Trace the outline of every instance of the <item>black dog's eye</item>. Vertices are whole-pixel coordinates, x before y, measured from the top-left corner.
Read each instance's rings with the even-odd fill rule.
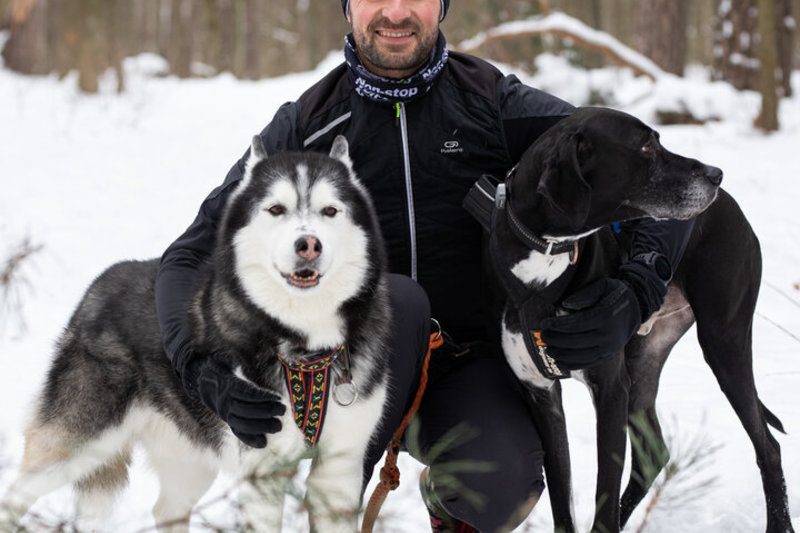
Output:
[[[582,163],[586,161],[591,157],[592,153],[591,147],[589,143],[584,139],[580,139],[576,146],[577,157],[579,162]]]
[[[321,214],[324,216],[329,217],[333,217],[338,213],[338,209],[332,206],[327,206],[321,210]]]
[[[659,141],[660,137],[659,133],[655,131],[651,131],[648,138],[643,145],[641,149],[645,154],[650,154],[657,150],[659,146]]]
[[[278,216],[282,215],[286,213],[286,207],[280,204],[275,204],[267,209],[268,212],[274,216]]]

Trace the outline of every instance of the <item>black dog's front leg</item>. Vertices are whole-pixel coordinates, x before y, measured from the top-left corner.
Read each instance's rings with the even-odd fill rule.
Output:
[[[555,531],[562,533],[571,533],[575,531],[572,501],[571,467],[566,424],[563,408],[560,382],[556,381],[548,390],[527,385],[532,399],[535,404],[532,414],[545,450],[544,468],[550,499]]]
[[[596,513],[591,531],[601,533],[617,533],[620,529],[620,517],[619,508],[622,474],[627,442],[626,429],[630,379],[625,369],[622,353],[586,371],[586,380],[591,392],[597,415],[597,453],[598,465],[596,489]]]

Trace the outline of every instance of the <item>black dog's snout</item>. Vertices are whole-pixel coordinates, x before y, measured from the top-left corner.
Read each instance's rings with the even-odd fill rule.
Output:
[[[322,248],[321,242],[315,237],[311,235],[303,235],[295,241],[294,245],[296,253],[302,258],[310,261],[316,259],[321,254]]]
[[[719,186],[721,183],[723,178],[723,174],[722,170],[716,167],[706,166],[704,174],[706,178],[710,182],[715,186]]]

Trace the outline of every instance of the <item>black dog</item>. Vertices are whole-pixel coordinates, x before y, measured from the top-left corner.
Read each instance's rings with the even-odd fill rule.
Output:
[[[767,532],[792,532],[779,446],[766,425],[783,430],[781,423],[758,399],[752,369],[751,331],[761,272],[761,259],[758,241],[735,201],[720,188],[721,170],[669,152],[659,144],[658,134],[631,115],[602,108],[581,108],[549,130],[524,155],[517,167],[497,187],[486,177],[476,184],[464,204],[490,230],[487,249],[502,306],[502,337],[504,353],[512,369],[531,394],[534,416],[546,449],[545,467],[556,530],[575,531],[571,503],[570,462],[559,378],[576,375],[589,386],[597,413],[598,469],[594,531],[619,531],[646,493],[656,474],[645,471],[643,452],[658,460],[658,470],[666,464],[666,449],[654,406],[662,366],[675,343],[695,321],[703,354],[754,445],[767,502]],[[536,321],[556,314],[562,297],[595,280],[615,274],[624,254],[610,228],[612,223],[645,217],[684,219],[698,215],[683,259],[672,278],[664,304],[620,353],[587,370],[570,373],[561,369],[536,336]],[[633,448],[631,479],[620,501],[622,465],[626,447],[626,427],[631,416],[644,417],[648,424],[630,424],[631,437],[650,444],[643,450]]]

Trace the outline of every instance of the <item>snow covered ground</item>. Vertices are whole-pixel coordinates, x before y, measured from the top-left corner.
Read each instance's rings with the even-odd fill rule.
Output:
[[[118,96],[110,79],[97,97],[78,94],[75,77],[22,77],[0,67],[0,254],[3,259],[26,236],[43,248],[25,264],[16,296],[21,302],[21,315],[0,314],[0,493],[9,484],[22,453],[22,422],[47,368],[54,342],[86,287],[97,274],[116,260],[155,257],[190,223],[202,198],[216,185],[281,103],[295,97],[341,59],[334,53],[314,71],[259,82],[241,81],[225,74],[201,81],[158,77],[159,58],[143,56],[125,61],[127,92]],[[766,136],[751,127],[759,105],[757,94],[736,92],[725,84],[707,82],[701,70],[683,80],[666,76],[656,83],[622,69],[576,70],[557,57],[541,56],[537,74],[523,80],[580,105],[590,93],[603,94],[612,105],[652,122],[656,109],[690,109],[697,116],[719,118],[702,126],[660,126],[663,144],[673,151],[698,158],[725,170],[724,186],[738,201],[760,238],[764,257],[764,275],[756,319],[754,365],[757,385],[763,402],[781,418],[789,435],[779,435],[795,528],[800,528],[800,294],[800,156],[800,96],[781,102],[781,132]],[[678,505],[663,505],[649,518],[647,532],[763,532],[765,517],[760,479],[751,445],[712,376],[690,331],[674,350],[662,377],[658,408],[676,451],[697,440],[714,453],[682,482],[667,487],[667,494],[691,494]],[[591,524],[594,489],[594,415],[587,391],[578,382],[567,382],[565,390],[573,463],[576,509],[581,527]],[[127,533],[152,528],[149,510],[156,498],[156,481],[140,455],[136,457],[130,488],[121,499],[108,531]],[[379,531],[425,532],[428,518],[415,489],[419,465],[403,455],[401,487],[386,502]],[[70,490],[63,490],[40,503],[36,509],[50,517],[70,515]],[[545,531],[552,528],[546,495],[519,531]],[[231,524],[230,504],[223,502],[212,505],[206,514],[214,523]],[[304,531],[302,517],[290,511],[286,521],[289,531]],[[219,479],[207,501],[224,492],[231,480]],[[714,480],[710,487],[696,488],[704,480]],[[800,77],[795,77],[795,92],[800,95]],[[640,511],[631,521],[634,526],[642,519]]]

